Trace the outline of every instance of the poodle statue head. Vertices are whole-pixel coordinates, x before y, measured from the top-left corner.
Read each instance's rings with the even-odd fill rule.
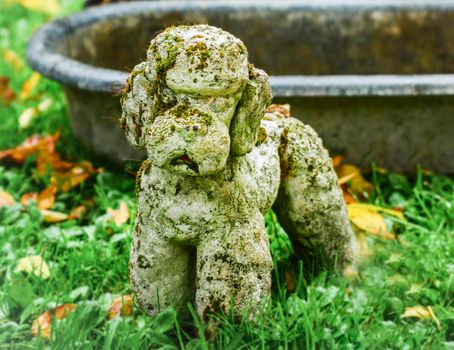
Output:
[[[267,107],[271,102],[271,90],[266,73],[249,65],[247,49],[239,39],[221,29],[206,25],[169,27],[150,42],[146,60],[135,67],[129,77],[121,101],[123,113],[121,123],[129,142],[134,146],[146,150],[150,161],[153,165],[186,175],[201,176],[213,174],[223,169],[229,156],[241,156],[250,152],[256,143],[260,121]]]

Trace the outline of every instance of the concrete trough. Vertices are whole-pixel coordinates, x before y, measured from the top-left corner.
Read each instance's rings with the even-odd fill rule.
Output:
[[[117,122],[121,113],[119,95],[130,70],[144,58],[149,41],[167,25],[206,23],[223,28],[242,39],[248,48],[251,62],[270,73],[275,103],[290,103],[293,115],[314,127],[324,139],[325,144],[332,152],[346,155],[347,161],[366,167],[372,162],[394,171],[414,171],[418,165],[440,173],[454,174],[454,1],[429,0],[425,1],[317,1],[315,5],[299,1],[230,1],[201,1],[127,2],[97,7],[48,23],[34,34],[28,46],[28,60],[31,66],[44,75],[61,83],[65,92],[73,128],[77,136],[93,151],[117,162],[129,159],[141,159],[144,155],[128,146]]]

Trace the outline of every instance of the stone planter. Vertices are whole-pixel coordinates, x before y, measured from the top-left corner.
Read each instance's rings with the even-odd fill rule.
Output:
[[[249,49],[251,62],[270,73],[275,103],[291,103],[293,115],[312,125],[324,139],[326,146],[334,152],[347,154],[347,161],[366,166],[372,162],[395,171],[414,171],[417,165],[443,173],[454,173],[454,1],[342,1],[321,1],[311,5],[295,1],[137,2],[122,3],[93,8],[46,24],[31,39],[28,50],[28,59],[31,66],[45,76],[58,81],[63,85],[74,130],[77,136],[96,152],[116,161],[139,159],[144,155],[129,147],[116,121],[121,114],[119,95],[129,71],[143,58],[150,39],[166,26],[183,23],[206,23],[220,27],[241,38]]]

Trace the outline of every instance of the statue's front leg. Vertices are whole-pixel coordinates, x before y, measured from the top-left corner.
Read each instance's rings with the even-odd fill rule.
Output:
[[[130,279],[135,295],[136,303],[151,315],[156,314],[168,305],[172,305],[178,308],[184,307],[188,302],[192,302],[195,291],[195,248],[178,244],[160,236],[153,228],[144,226],[141,222],[139,213],[132,238],[130,265]]]
[[[234,315],[240,318],[248,308],[252,313],[256,311],[259,303],[270,294],[271,280],[272,260],[269,249],[268,237],[265,230],[263,216],[258,212],[249,220],[244,220],[224,225],[215,232],[210,233],[197,247],[197,281],[196,304],[197,313],[202,319],[206,319],[208,314],[222,311],[228,313],[233,309]]]

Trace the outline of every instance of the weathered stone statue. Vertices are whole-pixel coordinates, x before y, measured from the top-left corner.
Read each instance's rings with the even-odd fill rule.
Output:
[[[253,311],[270,292],[272,262],[263,216],[272,206],[293,242],[297,253],[318,263],[323,260],[332,266],[349,262],[352,256],[352,233],[348,220],[345,206],[329,156],[317,135],[309,126],[276,111],[264,114],[272,98],[267,74],[249,64],[247,49],[239,39],[220,29],[205,25],[170,27],[151,41],[146,60],[135,67],[130,76],[122,98],[122,125],[130,144],[147,150],[148,158],[143,164],[137,179],[138,212],[132,240],[130,267],[130,276],[137,302],[152,315],[169,303],[178,307],[194,300],[199,317],[205,318],[208,313],[233,309],[238,316],[249,306]]]

